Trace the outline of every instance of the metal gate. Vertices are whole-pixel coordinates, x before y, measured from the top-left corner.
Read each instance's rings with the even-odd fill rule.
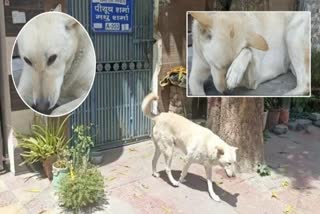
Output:
[[[152,53],[153,31],[153,0],[134,0],[133,15],[133,29],[132,33],[118,34],[94,33],[90,27],[90,0],[68,0],[68,13],[80,21],[89,33],[94,44],[97,58],[97,68],[95,82],[89,95],[82,105],[74,112],[71,118],[71,126],[93,124],[93,134],[97,149],[104,149],[114,147],[148,138],[150,133],[151,125],[150,121],[143,114],[140,109],[141,102],[146,94],[151,90],[152,70]]]

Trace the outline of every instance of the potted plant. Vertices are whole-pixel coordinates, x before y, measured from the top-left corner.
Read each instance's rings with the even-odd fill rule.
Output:
[[[90,152],[90,162],[93,164],[98,165],[102,163],[103,161],[103,152],[100,151],[95,149],[92,149]]]
[[[268,109],[267,119],[266,123],[266,127],[267,129],[271,129],[278,124],[279,124],[280,110],[280,99],[278,98],[265,98],[264,100],[266,109]]]
[[[31,135],[17,134],[17,138],[19,141],[19,146],[25,151],[20,155],[24,158],[24,162],[20,164],[31,164],[40,161],[43,166],[45,176],[52,180],[52,165],[56,160],[57,156],[65,147],[67,143],[66,137],[64,136],[64,132],[63,128],[68,118],[67,116],[61,124],[57,123],[53,124],[47,124],[47,123],[39,125],[32,125],[31,129],[32,133]]]
[[[92,137],[88,135],[90,128],[83,126],[77,126],[74,130],[74,134],[73,138],[74,142],[73,146],[69,150],[71,159],[70,163],[69,172],[66,176],[62,177],[58,190],[58,195],[60,204],[64,207],[71,210],[75,213],[78,213],[82,210],[94,205],[103,200],[105,196],[104,187],[104,178],[98,169],[89,163],[90,150],[93,145]]]
[[[279,118],[279,123],[281,124],[285,124],[287,125],[289,121],[289,117],[290,101],[291,101],[290,98],[281,98],[281,106]]]
[[[53,166],[52,171],[53,177],[52,182],[55,189],[57,190],[57,189],[61,182],[62,178],[68,174],[68,169],[69,153],[67,148],[57,155],[57,161],[54,162],[52,166]]]

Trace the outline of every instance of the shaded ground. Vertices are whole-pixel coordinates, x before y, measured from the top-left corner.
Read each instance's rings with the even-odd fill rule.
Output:
[[[295,88],[296,84],[296,80],[294,75],[290,72],[287,73],[282,75],[277,77],[277,78],[270,80],[259,85],[257,89],[253,90],[252,90],[245,88],[237,88],[232,91],[229,95],[236,96],[236,95],[243,96],[243,95],[250,96],[256,96],[254,95],[263,96],[281,96],[285,93]],[[205,83],[204,88],[207,96],[212,96],[221,95],[216,89],[213,82],[211,75],[208,80]],[[189,73],[191,71],[192,63],[192,48],[188,47],[188,69]],[[198,95],[192,95],[189,90],[189,95],[196,96]]]
[[[187,181],[176,188],[169,184],[165,171],[162,158],[158,168],[161,172],[161,178],[155,178],[151,176],[151,161],[154,149],[153,144],[149,141],[125,147],[120,159],[114,159],[113,155],[118,149],[110,150],[105,153],[105,164],[99,168],[105,177],[111,207],[99,213],[115,213],[120,214],[128,213],[145,214],[149,213],[158,214],[185,214],[200,213],[204,214],[215,213],[232,214],[236,213],[245,214],[267,213],[278,214],[283,214],[285,209],[292,207],[292,213],[315,214],[320,208],[320,159],[319,155],[320,147],[320,128],[312,127],[307,131],[295,132],[289,131],[286,135],[278,136],[270,134],[270,138],[265,145],[266,162],[272,167],[272,176],[260,177],[255,173],[238,175],[237,178],[230,179],[226,177],[223,170],[219,167],[214,167],[213,178],[215,182],[214,189],[223,201],[219,203],[210,199],[207,190],[203,167],[199,165],[192,165],[186,178]],[[10,173],[0,176],[0,213],[57,213],[58,209],[55,197],[48,181],[44,179],[38,181],[35,177],[25,180],[29,175],[18,176],[14,177]],[[179,152],[173,161],[174,178],[178,178],[183,164],[183,157]],[[272,198],[272,191],[276,194],[277,198]],[[282,185],[284,182],[288,182],[288,186]],[[109,157],[115,161],[109,161]]]

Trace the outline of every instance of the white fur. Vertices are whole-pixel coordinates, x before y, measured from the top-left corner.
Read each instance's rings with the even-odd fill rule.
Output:
[[[60,106],[52,111],[51,115],[59,115],[68,113],[73,110],[82,103],[91,88],[95,74],[95,66],[96,60],[93,46],[89,37],[84,28],[73,18],[63,13],[53,12],[49,12],[39,15],[28,22],[19,34],[17,39],[20,55],[23,61],[25,56],[32,62],[32,66],[28,65],[25,61],[19,85],[17,88],[20,95],[23,99],[30,107],[34,105],[37,99],[41,98],[49,101],[51,110],[57,104]],[[48,58],[55,54],[58,56],[52,65],[47,64]]]
[[[204,27],[195,20],[193,24],[193,52],[192,67],[189,79],[189,86],[192,95],[199,96],[206,96],[203,87],[203,83],[211,73],[216,88],[220,93],[224,93],[228,89],[232,89],[241,86],[251,89],[256,89],[261,83],[274,78],[288,71],[292,67],[292,72],[296,76],[297,82],[296,88],[286,94],[294,96],[303,95],[309,95],[310,91],[310,76],[311,74],[309,61],[310,43],[310,17],[309,13],[297,13],[293,12],[289,13],[206,13],[211,17],[212,23],[212,27]],[[247,36],[249,32],[253,32],[262,36],[268,45],[269,49],[265,51],[258,50],[248,44]],[[233,29],[234,37],[229,36],[231,29]]]
[[[181,116],[173,113],[161,113],[158,115],[154,115],[150,113],[151,102],[157,98],[157,96],[153,94],[148,94],[143,101],[142,110],[145,115],[152,119],[155,123],[152,132],[152,138],[155,145],[155,153],[152,162],[153,175],[157,177],[159,176],[156,167],[160,155],[163,154],[165,158],[166,168],[166,172],[170,181],[174,186],[178,186],[180,182],[184,182],[184,179],[187,174],[188,169],[192,163],[197,163],[201,164],[205,167],[209,194],[215,201],[220,201],[219,196],[214,193],[212,186],[212,165],[219,164],[223,166],[228,176],[235,176],[234,164],[236,161],[236,152],[237,148],[228,145],[220,138],[208,129],[196,124]],[[175,180],[171,172],[171,164],[175,147],[178,147],[186,156],[186,162],[182,170],[179,181]]]

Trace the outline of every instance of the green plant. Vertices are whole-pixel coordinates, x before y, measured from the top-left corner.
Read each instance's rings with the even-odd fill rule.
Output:
[[[66,176],[62,178],[59,188],[58,192],[59,200],[64,207],[71,209],[76,213],[78,213],[82,207],[83,208],[93,205],[103,199],[105,195],[104,190],[104,178],[99,171],[95,168],[91,168],[74,174],[71,173]]]
[[[267,165],[263,164],[258,164],[257,173],[261,176],[269,176],[271,174],[271,170],[270,169]]]
[[[54,167],[59,168],[67,168],[68,166],[69,161],[70,157],[70,153],[68,148],[66,146],[66,148],[62,150],[62,151],[57,154],[57,161],[53,163]]]
[[[264,106],[266,110],[270,110],[279,109],[281,106],[281,102],[280,98],[264,98]]]
[[[271,138],[270,133],[268,130],[264,130],[266,131],[263,131],[263,136],[264,142],[267,142],[269,138],[270,139]]]
[[[311,109],[309,108],[308,107],[312,100],[311,98],[292,98],[292,105],[291,107],[292,111],[298,114],[300,114],[304,111],[310,112]]]
[[[67,145],[69,141],[64,134],[63,128],[68,118],[67,116],[62,123],[54,123],[38,125],[32,125],[31,129],[33,134],[27,135],[17,133],[17,137],[20,142],[19,146],[25,150],[21,155],[24,159],[24,162],[21,164],[29,163],[33,163],[39,161],[43,161],[59,153],[64,150]]]
[[[89,156],[91,148],[91,147],[95,146],[91,136],[89,135],[91,128],[90,126],[85,126],[81,125],[79,126],[78,126],[73,129],[74,133],[73,137],[74,143],[74,145],[70,148],[70,152],[72,164],[74,169],[87,168],[87,166],[89,162]]]
[[[70,168],[70,173],[61,180],[60,184],[58,191],[59,200],[64,207],[71,209],[77,213],[80,209],[98,202],[104,198],[104,179],[100,172],[94,167],[89,163],[89,157],[90,151],[94,144],[92,138],[89,134],[92,127],[86,126],[81,125],[73,128],[74,134],[73,139],[75,144],[69,149],[71,160]]]
[[[160,7],[164,7],[171,3],[171,0],[159,0],[159,5]]]
[[[280,99],[281,104],[281,108],[288,109],[290,108],[291,100],[291,98],[287,97],[285,98],[280,98],[281,100]]]
[[[312,50],[311,59],[311,80],[312,80],[311,84],[313,88],[319,88],[320,86],[320,51]]]

